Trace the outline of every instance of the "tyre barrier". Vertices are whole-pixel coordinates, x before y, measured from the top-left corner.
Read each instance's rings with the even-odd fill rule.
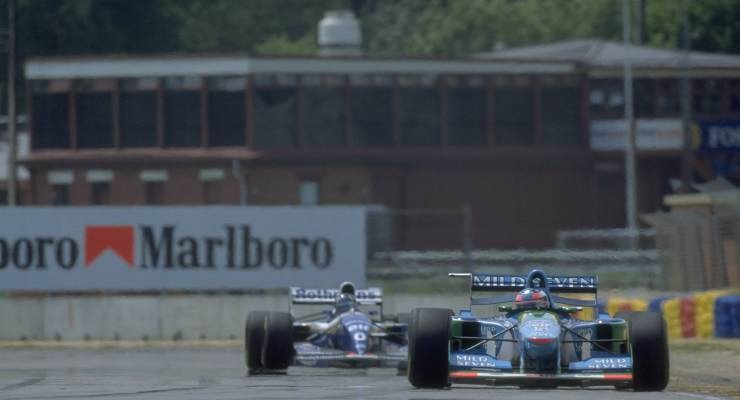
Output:
[[[740,338],[740,296],[736,295],[727,295],[729,296],[718,297],[715,302],[714,327],[715,336],[722,338]]]
[[[606,310],[609,315],[614,316],[617,312],[624,311],[646,311],[648,308],[648,304],[645,300],[641,299],[615,298],[610,298],[606,304]]]
[[[696,332],[695,321],[695,306],[693,297],[686,297],[680,299],[680,320],[682,331],[682,336],[686,338],[694,337]]]
[[[711,337],[726,338],[740,338],[740,295],[735,294],[738,290],[711,290],[681,297],[661,296],[646,301],[642,299],[612,298],[607,301],[606,310],[611,316],[620,311],[635,311],[648,310],[662,313],[665,321],[669,338],[707,338]]]
[[[672,339],[683,337],[683,332],[681,324],[681,318],[680,307],[681,303],[680,298],[670,298],[672,299],[665,300],[662,305],[662,311],[665,322],[666,321],[668,337]]]
[[[695,319],[696,337],[707,338],[715,336],[716,303],[717,299],[728,294],[727,291],[712,290],[710,291],[698,293],[694,296],[695,312]]]
[[[663,304],[666,301],[676,296],[667,295],[663,295],[665,296],[659,296],[652,299],[648,302],[648,311],[656,312],[661,313]]]

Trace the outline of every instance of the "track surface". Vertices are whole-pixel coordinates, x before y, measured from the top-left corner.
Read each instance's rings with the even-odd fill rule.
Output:
[[[716,397],[693,394],[664,392],[660,393],[636,393],[597,388],[593,389],[526,390],[472,386],[456,386],[451,390],[418,390],[411,388],[404,376],[397,376],[394,369],[359,370],[291,368],[289,376],[271,376],[245,377],[241,349],[236,348],[202,349],[177,349],[104,350],[53,349],[0,350],[0,400],[57,399],[152,399],[156,400],[217,399],[461,399],[499,398],[514,399],[543,399],[551,400],[580,398],[619,399],[716,399]]]

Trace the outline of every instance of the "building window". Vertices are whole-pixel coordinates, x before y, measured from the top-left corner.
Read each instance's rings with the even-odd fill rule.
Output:
[[[320,193],[319,182],[315,180],[304,180],[300,182],[299,189],[299,205],[318,205],[319,201]]]
[[[145,205],[159,205],[164,204],[164,197],[165,183],[168,179],[168,174],[167,170],[145,170],[140,172],[140,179],[144,184]]]
[[[447,92],[447,112],[448,144],[455,146],[486,145],[487,141],[487,92],[485,88],[450,88]]]
[[[277,77],[265,76],[256,76],[254,94],[254,122],[255,148],[288,148],[296,145],[298,93],[295,78],[291,76],[283,77],[278,81]]]
[[[240,146],[245,144],[246,120],[246,77],[223,77],[221,78],[213,78],[208,81],[208,116],[209,146]]]
[[[90,204],[95,205],[103,205],[110,204],[111,199],[110,196],[110,182],[90,182]]]
[[[740,80],[731,80],[729,88],[730,96],[730,109],[732,113],[740,113]]]
[[[389,147],[393,145],[393,93],[391,87],[367,87],[357,86],[353,83],[351,91],[351,129],[353,137],[353,144],[357,146],[370,147]]]
[[[109,170],[100,170],[96,169],[94,170],[90,170],[86,172],[86,180],[90,185],[90,204],[97,205],[111,204],[110,183],[113,179],[113,171]]]
[[[7,201],[8,199],[7,194],[7,190],[5,189],[0,189],[0,206],[4,206],[7,205]]]
[[[145,196],[145,204],[150,205],[160,205],[164,204],[164,182],[158,181],[150,181],[144,182]]]
[[[398,79],[402,86],[399,90],[399,115],[401,134],[401,144],[405,146],[432,146],[441,144],[441,121],[440,117],[441,103],[440,89],[436,86],[434,81],[430,81],[424,77],[407,77]]]
[[[72,170],[51,170],[47,172],[47,181],[51,188],[49,203],[56,206],[68,205],[70,202],[70,187],[74,181],[74,174]]]
[[[680,111],[680,90],[679,81],[675,79],[660,79],[656,81],[656,114],[671,115],[677,115]]]
[[[63,184],[53,184],[51,187],[51,205],[58,206],[64,206],[69,204],[69,189],[70,189],[69,185]]]
[[[720,112],[722,108],[722,101],[721,84],[720,80],[714,79],[698,79],[692,81],[693,107],[694,112],[701,114],[715,114]]]
[[[154,147],[157,143],[157,81],[152,79],[121,80],[121,90],[119,96],[119,121],[122,147]]]
[[[37,93],[32,95],[31,104],[32,110],[33,148],[40,149],[67,148],[70,146],[69,118],[69,105],[68,100],[70,96],[66,93]]]
[[[77,145],[80,148],[104,148],[113,146],[113,126],[112,103],[112,91],[91,91],[95,89],[90,86],[95,82],[84,82],[77,86],[79,90],[75,97],[76,113]]]
[[[219,180],[212,180],[210,181],[202,181],[203,195],[203,204],[224,204],[223,191],[223,181]]]
[[[173,147],[198,147],[201,143],[201,78],[191,77],[180,77],[176,78],[167,78],[165,82],[164,105],[165,145]]]
[[[736,114],[740,113],[740,79],[734,79],[729,82],[730,100],[730,112]]]
[[[496,143],[499,145],[532,145],[534,142],[534,94],[532,88],[504,87],[495,88],[494,105],[494,127],[496,134]]]
[[[615,80],[595,80],[590,82],[590,93],[589,97],[590,105],[590,112],[595,116],[603,117],[612,116],[621,116],[624,112],[624,105],[623,86],[622,82]]]
[[[634,81],[634,110],[636,116],[652,116],[655,112],[653,103],[656,98],[656,88],[654,79],[638,79]]]
[[[225,171],[220,168],[208,168],[199,170],[199,178],[202,183],[202,196],[204,204],[225,204],[224,192],[223,194],[224,189]]]
[[[343,85],[330,85],[328,81],[324,82],[317,76],[317,80],[304,79],[304,88],[302,93],[303,109],[303,119],[304,141],[306,146],[326,147],[346,145],[346,92]]]
[[[541,91],[542,125],[543,142],[546,144],[559,145],[576,145],[582,143],[581,120],[581,112],[580,89],[576,87],[543,87]]]
[[[195,147],[199,146],[201,141],[200,128],[200,93],[191,91],[165,92],[165,145],[173,147]]]

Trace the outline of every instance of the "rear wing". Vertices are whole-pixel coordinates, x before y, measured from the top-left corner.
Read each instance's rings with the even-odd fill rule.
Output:
[[[558,276],[548,277],[540,270],[533,270],[526,276],[499,275],[491,274],[449,273],[449,277],[467,278],[470,282],[471,298],[470,305],[492,305],[512,302],[514,299],[513,295],[504,295],[496,297],[473,298],[473,292],[514,292],[529,287],[546,287],[550,293],[586,293],[595,295],[592,301],[567,298],[551,295],[553,302],[583,307],[598,307],[596,301],[598,281],[597,276]],[[544,278],[546,285],[534,280]],[[527,285],[528,280],[533,281]],[[535,281],[539,285],[533,285]]]
[[[292,305],[293,304],[333,305],[336,297],[339,293],[339,289],[312,289],[296,287],[290,287]],[[358,303],[365,305],[382,305],[382,298],[383,293],[381,288],[368,288],[355,290],[355,296]]]
[[[500,275],[488,274],[454,274],[457,275],[471,275],[471,291],[507,292],[510,291],[517,291],[526,287],[527,277],[523,276]],[[598,280],[596,276],[553,276],[551,277],[546,277],[547,287],[551,293],[597,293]]]

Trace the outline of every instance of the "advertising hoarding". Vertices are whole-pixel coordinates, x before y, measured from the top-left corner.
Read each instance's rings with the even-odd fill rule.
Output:
[[[204,207],[34,207],[0,208],[0,291],[38,290],[43,291],[127,290],[207,290],[261,288],[285,288],[293,286],[333,287],[344,281],[352,281],[359,286],[365,285],[365,230],[366,210],[362,207],[263,207],[210,206]]]
[[[640,150],[682,150],[683,140],[681,119],[662,118],[664,119],[637,119],[635,123],[635,136],[636,148]],[[626,137],[627,127],[624,119],[603,119],[592,121],[590,127],[590,139],[591,149],[597,151],[607,151],[624,150],[626,146]]]

